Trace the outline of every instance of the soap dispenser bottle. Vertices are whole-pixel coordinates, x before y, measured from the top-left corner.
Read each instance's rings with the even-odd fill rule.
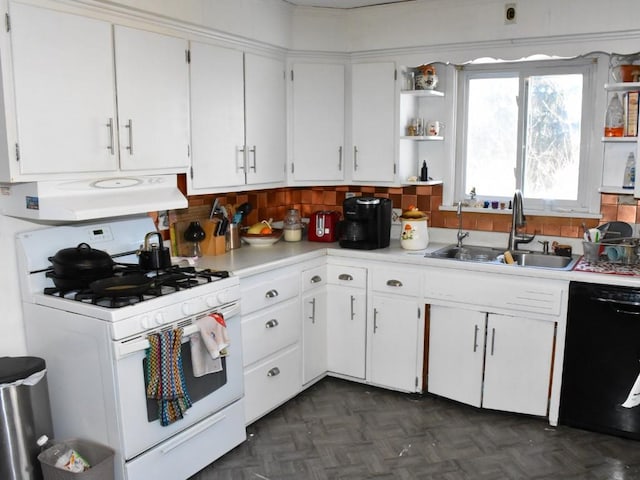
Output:
[[[423,162],[420,173],[420,181],[426,182],[427,180],[428,182],[428,169],[426,163],[426,161],[423,161]]]
[[[630,152],[628,156],[625,168],[624,175],[623,184],[623,188],[628,189],[633,189],[635,186],[635,158],[633,152]]]

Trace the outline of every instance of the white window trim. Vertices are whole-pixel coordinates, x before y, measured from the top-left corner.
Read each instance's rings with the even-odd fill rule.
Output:
[[[465,119],[467,97],[466,93],[467,83],[466,72],[471,72],[476,78],[485,72],[488,74],[497,70],[529,72],[535,73],[537,68],[565,69],[579,67],[584,73],[583,95],[582,130],[578,205],[551,205],[541,201],[525,200],[525,209],[532,214],[553,216],[586,217],[600,217],[600,196],[598,190],[601,184],[602,174],[603,148],[600,141],[602,124],[599,114],[603,110],[606,99],[604,89],[598,87],[606,82],[608,74],[608,55],[599,53],[571,59],[537,60],[528,60],[513,62],[493,61],[489,64],[485,58],[482,64],[468,64],[459,68],[458,73],[456,97],[456,149],[454,166],[455,172],[453,190],[451,196],[445,194],[445,198],[451,198],[451,205],[469,198],[469,192],[463,191],[464,180],[463,154],[466,150]],[[493,200],[509,202],[510,198],[498,197],[491,198],[477,197],[477,200]],[[493,213],[492,209],[484,209],[488,213]],[[449,210],[444,204],[442,210]],[[591,103],[591,109],[586,103]]]

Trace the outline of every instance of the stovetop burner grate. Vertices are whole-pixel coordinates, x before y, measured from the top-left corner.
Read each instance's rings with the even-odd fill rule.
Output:
[[[45,294],[108,308],[119,308],[135,304],[158,297],[172,294],[182,290],[194,288],[218,280],[229,277],[229,271],[215,271],[210,269],[198,270],[194,267],[185,267],[173,266],[165,270],[145,272],[136,265],[126,266],[120,265],[112,278],[116,281],[121,278],[123,285],[120,290],[116,289],[112,292],[95,292],[90,287],[66,290],[55,287],[48,287],[43,290]],[[127,278],[133,278],[134,275],[147,280],[149,284],[141,289],[139,285],[131,285],[131,290],[127,291]]]

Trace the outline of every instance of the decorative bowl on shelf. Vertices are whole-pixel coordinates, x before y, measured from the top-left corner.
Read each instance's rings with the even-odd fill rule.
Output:
[[[274,244],[282,238],[283,230],[281,229],[273,229],[270,234],[250,234],[245,231],[240,234],[242,240],[248,244],[252,246],[269,246]]]

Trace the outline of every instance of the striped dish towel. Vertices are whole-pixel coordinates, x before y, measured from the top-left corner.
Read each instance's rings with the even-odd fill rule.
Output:
[[[182,327],[174,330],[169,330],[149,335],[148,339],[150,346],[147,352],[147,397],[158,401],[160,416],[160,422],[162,426],[167,426],[183,417],[187,409],[191,407],[192,403],[186,388],[182,363],[181,348],[181,343],[183,331]]]

